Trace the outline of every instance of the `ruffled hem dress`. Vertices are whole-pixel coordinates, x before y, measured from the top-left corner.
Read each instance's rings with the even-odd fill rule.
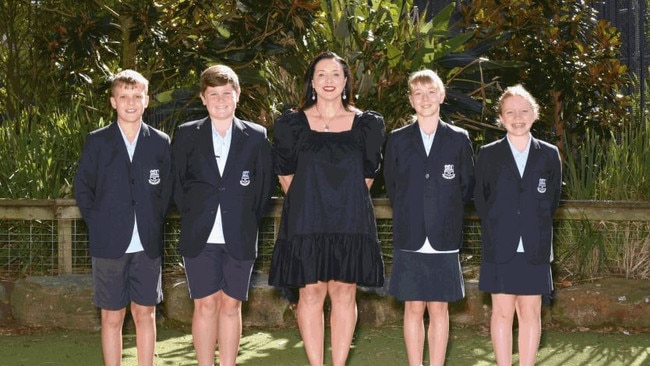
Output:
[[[268,284],[279,287],[300,287],[320,281],[336,280],[368,287],[381,287],[384,282],[384,267],[371,197],[364,178],[374,178],[379,170],[385,138],[385,129],[382,115],[372,111],[358,112],[349,131],[337,132],[321,132],[312,130],[303,111],[288,111],[278,118],[274,126],[274,161],[276,175],[295,175],[284,200],[280,226],[272,257]]]

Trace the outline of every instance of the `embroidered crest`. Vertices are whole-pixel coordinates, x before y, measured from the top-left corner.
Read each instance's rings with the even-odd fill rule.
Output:
[[[453,179],[455,178],[454,165],[452,164],[447,164],[449,165],[444,165],[444,170],[442,174],[442,177],[446,179]]]
[[[161,180],[160,181],[159,169],[151,169],[150,172],[149,181],[148,179],[149,184],[153,185],[157,185],[159,184]]]
[[[240,180],[240,184],[243,186],[248,186],[250,183],[249,171],[242,171],[242,175]]]
[[[540,193],[545,193],[547,188],[546,185],[546,179],[542,178],[540,178],[538,184],[537,191]]]

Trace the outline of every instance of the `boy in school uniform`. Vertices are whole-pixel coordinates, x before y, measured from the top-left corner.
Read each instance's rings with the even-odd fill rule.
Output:
[[[156,335],[155,307],[162,299],[161,272],[162,240],[162,230],[172,191],[171,166],[171,150],[169,136],[143,122],[142,117],[148,103],[148,80],[137,71],[125,70],[114,76],[111,86],[110,102],[117,115],[116,121],[108,126],[93,131],[87,137],[76,174],[74,187],[77,204],[88,227],[95,305],[101,308],[101,327],[103,358],[106,366],[121,366],[122,354],[122,328],[128,305],[135,324],[138,365],[153,366]]]
[[[242,329],[241,304],[247,299],[253,265],[257,254],[258,227],[271,196],[274,180],[270,145],[263,126],[236,118],[235,113],[241,90],[238,77],[230,67],[217,65],[204,70],[200,78],[200,95],[209,115],[205,118],[185,123],[176,130],[173,143],[174,199],[181,215],[180,252],[183,257],[190,296],[194,301],[192,325],[193,341],[199,366],[214,366],[216,344],[219,344],[219,365],[235,365]]]

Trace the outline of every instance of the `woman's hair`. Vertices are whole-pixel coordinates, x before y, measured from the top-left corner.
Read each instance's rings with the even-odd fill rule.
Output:
[[[515,85],[506,88],[503,93],[499,98],[497,104],[497,115],[500,116],[502,112],[503,104],[506,99],[513,96],[519,96],[523,98],[530,103],[533,109],[534,116],[534,120],[537,120],[539,117],[539,106],[535,98],[520,84]],[[499,117],[497,117],[497,124],[502,125]]]
[[[209,67],[202,72],[200,78],[200,93],[203,94],[208,87],[223,86],[230,83],[239,95],[241,92],[238,76],[230,67],[223,65],[215,65]]]
[[[305,75],[303,95],[298,109],[303,110],[315,104],[317,96],[315,95],[312,83],[315,71],[316,64],[322,60],[327,59],[334,59],[342,66],[343,72],[346,79],[346,84],[342,95],[346,95],[342,100],[343,106],[347,111],[348,105],[352,105],[352,80],[349,67],[346,61],[335,53],[333,52],[327,51],[320,54],[313,59],[309,65]]]

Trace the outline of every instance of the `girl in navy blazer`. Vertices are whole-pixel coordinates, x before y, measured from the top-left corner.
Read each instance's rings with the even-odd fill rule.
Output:
[[[428,310],[429,318],[428,340],[430,365],[440,366],[444,365],[449,329],[448,303],[464,298],[464,284],[459,259],[459,251],[462,241],[464,205],[471,197],[473,185],[473,150],[467,131],[444,122],[439,117],[440,107],[445,97],[444,85],[438,75],[430,70],[421,70],[412,74],[409,79],[409,100],[416,113],[413,123],[392,132],[389,137],[386,150],[384,172],[386,188],[393,210],[393,232],[394,254],[393,267],[389,290],[391,295],[404,302],[404,335],[409,365],[422,365],[425,340],[424,312]]]
[[[491,337],[498,365],[512,365],[512,329],[515,312],[519,323],[518,344],[520,365],[534,365],[541,334],[541,313],[542,295],[549,295],[553,288],[550,264],[553,258],[552,243],[552,220],[559,203],[561,191],[561,161],[558,150],[555,146],[534,138],[530,132],[532,125],[538,117],[539,108],[534,98],[519,84],[505,90],[498,103],[499,121],[507,131],[506,137],[482,147],[479,151],[476,164],[476,184],[474,196],[476,208],[482,223],[482,260],[479,285],[480,290],[491,293],[492,302]]]

